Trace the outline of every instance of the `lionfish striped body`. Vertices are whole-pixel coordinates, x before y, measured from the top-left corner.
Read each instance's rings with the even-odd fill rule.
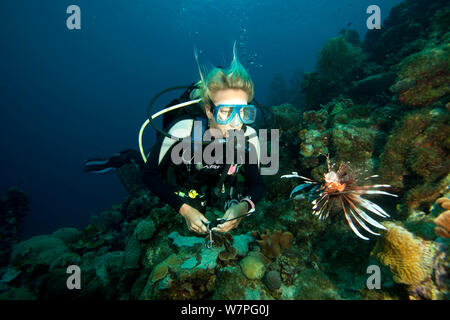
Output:
[[[389,216],[381,207],[370,201],[362,197],[363,195],[380,194],[397,197],[398,196],[378,189],[391,186],[383,184],[365,185],[361,186],[356,184],[354,174],[350,169],[347,163],[342,163],[337,171],[333,171],[330,167],[330,163],[327,156],[328,172],[324,174],[323,181],[319,182],[310,179],[299,175],[295,172],[291,175],[285,175],[280,178],[301,178],[306,182],[298,186],[292,191],[291,196],[295,193],[314,185],[319,185],[311,190],[319,194],[312,202],[313,206],[313,214],[321,219],[325,219],[341,211],[343,212],[348,224],[354,233],[360,238],[366,240],[370,239],[363,235],[359,229],[363,229],[369,233],[375,235],[380,235],[369,228],[374,227],[381,229],[386,228],[369,215],[369,213],[374,214],[383,218],[388,218]],[[372,176],[367,178],[373,178],[378,176]]]

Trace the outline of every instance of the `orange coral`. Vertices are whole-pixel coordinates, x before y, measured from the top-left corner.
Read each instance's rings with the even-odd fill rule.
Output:
[[[256,240],[260,246],[263,254],[267,257],[277,259],[281,252],[281,249],[287,249],[291,246],[293,239],[292,233],[285,231],[287,232],[282,233],[278,230],[274,230],[272,234],[270,234],[269,230],[266,230],[261,234],[255,231],[252,235],[256,238],[259,236],[262,240]]]
[[[281,235],[281,231],[275,230],[271,236],[269,230],[265,230],[264,234],[260,234],[261,240],[257,240],[257,242],[260,246],[264,255],[270,258],[274,258],[276,259],[280,254],[281,249],[279,244],[279,240]]]
[[[384,264],[389,266],[393,274],[393,281],[413,286],[419,284],[432,274],[433,268],[433,259],[436,248],[433,242],[427,241],[417,238],[403,227],[391,222],[387,222],[383,224],[387,229],[377,243],[371,254],[380,260]]]
[[[436,200],[436,204],[441,206],[444,209],[446,209],[446,211],[442,212],[434,221],[437,225],[434,230],[436,234],[443,238],[447,238],[446,239],[450,238],[450,199],[443,197]]]

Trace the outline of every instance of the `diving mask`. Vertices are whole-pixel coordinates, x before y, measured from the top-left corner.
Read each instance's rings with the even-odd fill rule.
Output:
[[[214,116],[215,120],[218,124],[223,125],[230,123],[234,126],[241,124],[250,124],[254,122],[256,118],[256,114],[257,108],[253,105],[231,104],[220,104],[214,107]]]

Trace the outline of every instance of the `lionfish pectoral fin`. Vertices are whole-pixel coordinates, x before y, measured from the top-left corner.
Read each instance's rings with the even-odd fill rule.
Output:
[[[386,212],[381,208],[381,207],[370,201],[361,197],[362,196],[356,195],[351,195],[351,200],[352,200],[360,204],[361,206],[370,211],[381,217],[385,218],[389,218],[391,216]]]
[[[296,186],[292,191],[290,195],[290,199],[293,195],[293,194],[306,188],[312,186],[309,184],[303,184]]]
[[[293,200],[300,200],[305,199],[305,195],[303,194],[299,194],[295,196],[294,195]]]
[[[297,177],[295,178],[300,178],[300,177],[297,172],[293,172],[289,175],[283,175],[279,178],[292,178]]]
[[[342,199],[341,197],[341,202],[344,213],[346,219],[348,224],[354,233],[360,238],[364,240],[370,240],[370,239],[362,235],[354,225],[351,218],[348,214]]]
[[[357,201],[358,200],[363,199],[359,197],[356,200],[355,197],[350,197],[350,199],[346,197],[346,198],[350,205],[357,214],[365,221],[371,225],[380,229],[381,229],[385,230],[386,228],[381,224],[372,218],[364,212],[365,211],[361,209],[356,206],[352,201],[353,200]],[[368,209],[367,207],[363,206],[364,208]]]
[[[357,213],[355,213],[350,207],[349,210],[352,215],[361,227],[368,232],[374,235],[378,236],[381,234],[372,231],[360,218],[359,220]]]

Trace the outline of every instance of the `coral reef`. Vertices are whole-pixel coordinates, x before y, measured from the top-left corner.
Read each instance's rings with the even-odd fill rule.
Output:
[[[389,94],[389,89],[394,83],[396,77],[396,73],[392,72],[382,72],[382,73],[371,75],[361,80],[352,83],[349,93],[353,98],[372,97],[379,95],[385,94]]]
[[[341,299],[334,284],[331,281],[325,274],[319,271],[313,270],[307,270],[299,274],[298,278],[304,281],[297,281],[298,285],[295,298],[305,300],[316,300],[321,299],[334,300]]]
[[[450,42],[437,47],[426,48],[420,52],[409,56],[400,63],[398,77],[397,81],[390,89],[396,94],[399,101],[410,106],[427,106],[450,93]]]
[[[447,185],[444,181],[446,175],[450,170],[450,162],[448,155],[450,148],[450,112],[440,109],[425,109],[409,113],[396,127],[389,136],[384,151],[381,155],[379,171],[382,180],[398,189],[407,188],[406,201],[408,207],[413,209],[418,207],[423,203],[431,204]],[[411,185],[415,180],[416,184]]]
[[[303,114],[302,130],[299,131],[300,145],[300,153],[302,166],[306,169],[313,167],[318,169],[319,161],[318,157],[322,155],[326,155],[332,152],[336,154],[337,159],[343,161],[352,161],[352,165],[356,168],[363,168],[372,167],[371,159],[379,146],[382,136],[378,130],[380,126],[386,122],[386,114],[379,114],[374,120],[374,114],[365,106],[355,105],[351,99],[340,97],[334,99],[317,111],[310,111]]]
[[[384,22],[384,24],[380,30],[369,30],[366,36],[363,47],[370,59],[381,65],[391,66],[396,64],[406,57],[423,49],[430,34],[434,30],[438,29],[443,24],[439,22],[439,15],[435,15],[439,10],[447,7],[447,1],[443,0],[432,1],[422,0],[405,1],[393,7],[389,15]],[[447,27],[445,32],[449,32]]]

